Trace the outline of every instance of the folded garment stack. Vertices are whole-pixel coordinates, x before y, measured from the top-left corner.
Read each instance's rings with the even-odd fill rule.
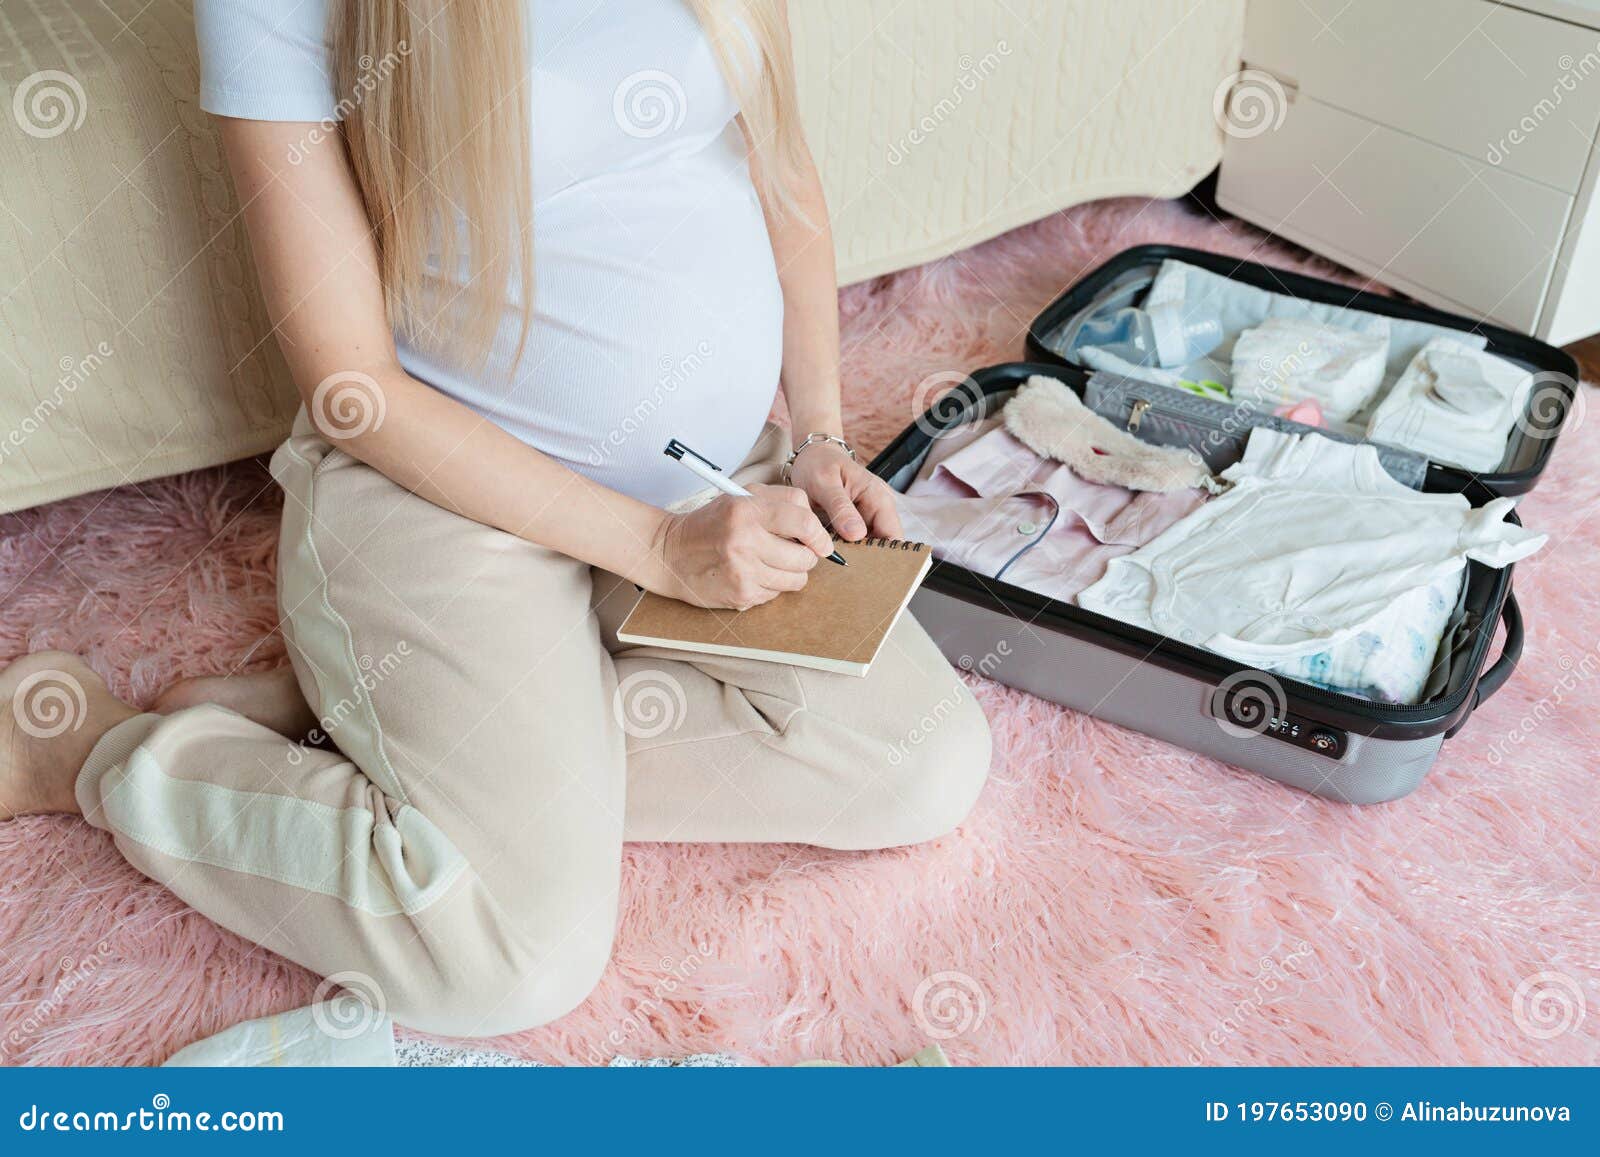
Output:
[[[1533,376],[1507,360],[1448,338],[1435,338],[1420,350],[1374,412],[1366,434],[1370,439],[1418,450],[1434,460],[1480,472],[1496,470],[1505,456],[1508,438],[1526,404]]]

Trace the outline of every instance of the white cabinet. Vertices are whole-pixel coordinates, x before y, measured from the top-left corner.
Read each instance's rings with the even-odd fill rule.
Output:
[[[1563,344],[1600,330],[1600,198],[1596,194],[1600,128],[1600,0],[1404,0],[1251,0],[1247,10],[1242,72],[1223,111],[1225,143],[1216,199],[1224,208],[1423,300]]]

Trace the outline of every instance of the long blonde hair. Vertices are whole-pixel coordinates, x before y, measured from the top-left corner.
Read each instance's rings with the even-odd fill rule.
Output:
[[[524,0],[350,0],[330,5],[334,80],[341,95],[343,137],[376,239],[381,277],[391,324],[419,342],[482,366],[495,338],[507,285],[520,287],[523,341],[534,294],[530,126]],[[803,156],[787,22],[782,0],[687,0],[704,28],[739,105],[750,144],[752,174],[767,206],[791,209],[790,184]],[[465,267],[469,280],[447,318],[426,315],[423,293],[430,249],[446,270]]]

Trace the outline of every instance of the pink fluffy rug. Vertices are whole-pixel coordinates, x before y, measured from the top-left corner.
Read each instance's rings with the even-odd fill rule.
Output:
[[[791,846],[630,846],[615,961],[591,999],[560,1023],[498,1042],[505,1049],[556,1063],[723,1050],[777,1065],[813,1056],[885,1064],[937,1038],[957,1064],[1595,1063],[1600,1060],[1600,789],[1600,660],[1598,424],[1580,422],[1564,436],[1543,486],[1522,505],[1526,522],[1552,533],[1551,547],[1516,571],[1530,633],[1523,667],[1450,746],[1424,787],[1403,802],[1360,810],[1323,802],[977,679],[997,739],[992,781],[964,829],[934,845],[880,854],[838,854]],[[179,674],[270,668],[284,661],[274,628],[273,561],[278,499],[260,463],[247,463],[75,499],[0,521],[0,661],[47,646],[79,650],[129,699],[144,704]],[[218,928],[125,865],[106,836],[74,820],[35,819],[0,826],[0,1054],[8,1063],[149,1063],[238,1021],[306,1003],[315,978]],[[1219,224],[1182,203],[1122,200],[1081,207],[945,260],[844,291],[847,401],[857,443],[875,448],[910,421],[921,381],[1020,355],[1026,321],[1058,291],[1117,250],[1146,241],[1174,241],[1328,274],[1332,269],[1238,224]]]

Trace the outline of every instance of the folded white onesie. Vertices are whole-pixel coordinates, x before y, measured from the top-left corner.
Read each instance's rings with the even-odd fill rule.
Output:
[[[1435,460],[1479,472],[1495,470],[1505,456],[1508,437],[1527,398],[1532,375],[1507,360],[1446,338],[1433,338],[1419,351],[1373,414],[1367,433],[1369,439],[1418,451]]]
[[[1301,660],[1348,645],[1363,649],[1359,663],[1338,652],[1326,667],[1373,667],[1372,645],[1403,647],[1405,653],[1387,656],[1377,666],[1394,661],[1411,664],[1411,674],[1388,676],[1392,690],[1381,697],[1399,699],[1425,681],[1439,638],[1423,656],[1403,628],[1422,626],[1417,610],[1434,602],[1429,592],[1448,594],[1471,558],[1499,568],[1535,552],[1547,538],[1505,521],[1512,500],[1501,498],[1474,510],[1461,494],[1420,494],[1395,481],[1382,469],[1373,446],[1344,444],[1315,434],[1295,435],[1259,428],[1252,431],[1244,458],[1221,475],[1234,485],[1137,551],[1111,561],[1103,578],[1077,596],[1082,607],[1203,647],[1253,666],[1301,676]]]

